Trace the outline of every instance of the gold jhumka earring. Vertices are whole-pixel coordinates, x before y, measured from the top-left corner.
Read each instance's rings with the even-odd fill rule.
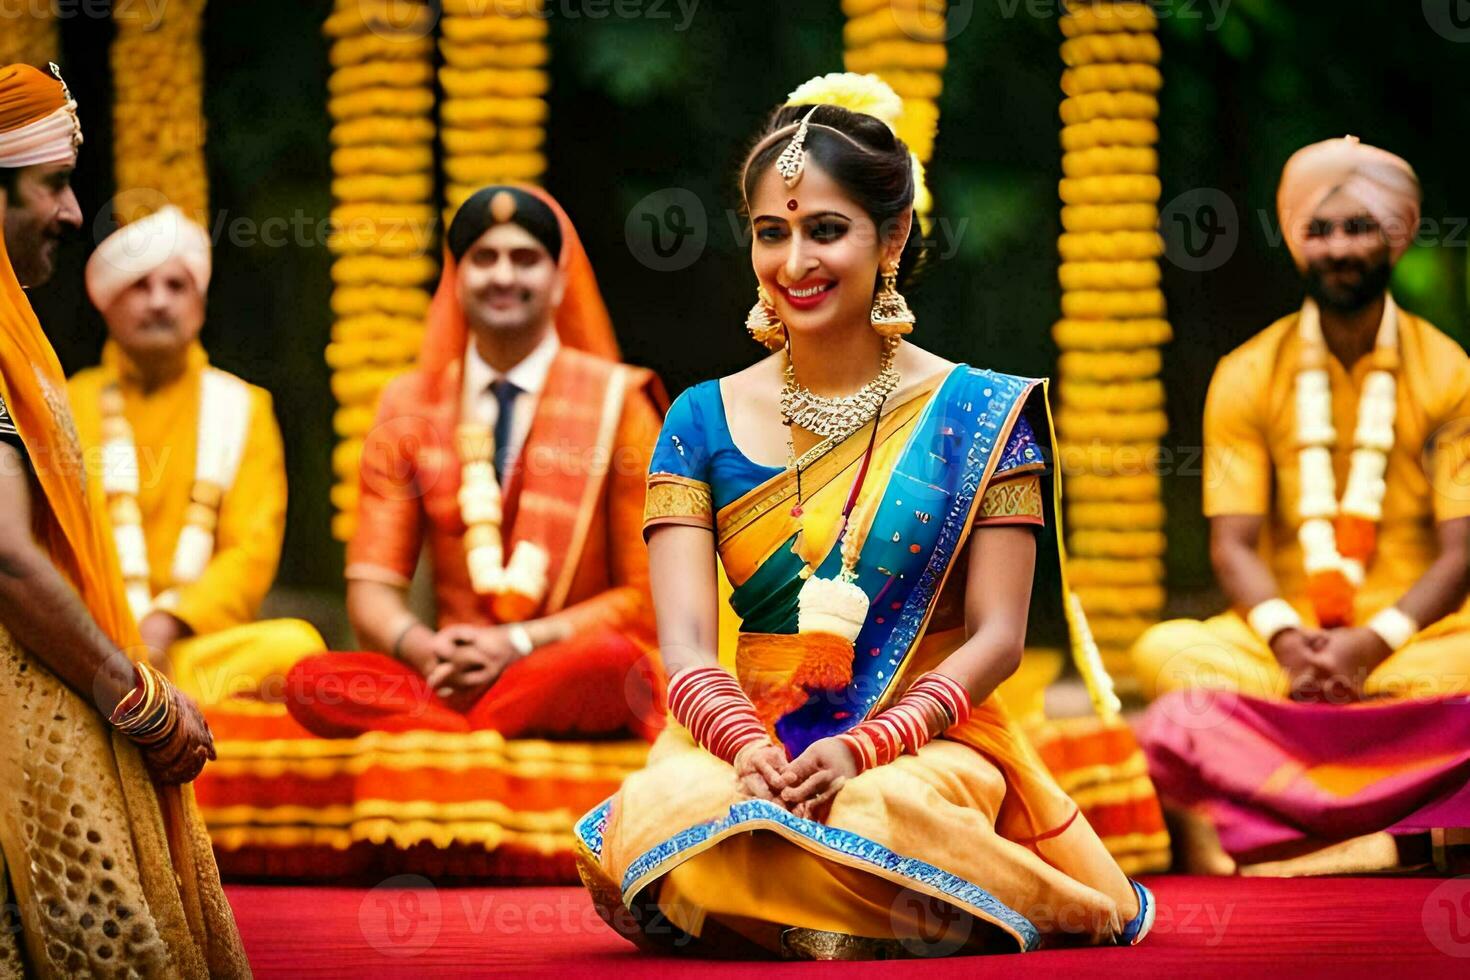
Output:
[[[758,299],[748,314],[746,321],[746,329],[754,340],[773,351],[781,349],[785,342],[786,330],[784,322],[780,319],[768,293],[762,285],[758,289]]]
[[[916,318],[896,286],[898,265],[895,263],[883,272],[881,286],[875,295],[870,316],[873,329],[886,338],[895,339],[912,332]]]

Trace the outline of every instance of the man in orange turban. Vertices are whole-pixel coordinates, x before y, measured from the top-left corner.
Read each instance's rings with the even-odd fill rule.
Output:
[[[110,544],[99,475],[85,471],[66,399],[64,376],[21,286],[41,285],[52,273],[57,238],[82,222],[68,182],[81,136],[75,105],[60,80],[25,66],[0,66],[0,207],[4,228],[0,257],[0,869],[19,914],[0,931],[0,964],[21,964],[43,977],[132,971],[141,975],[242,976],[249,971],[189,783],[214,754],[210,731],[192,701],[147,666]]]
[[[1211,559],[1232,610],[1202,622],[1178,619],[1145,631],[1132,651],[1139,680],[1151,695],[1202,687],[1265,699],[1255,709],[1222,711],[1209,726],[1178,717],[1223,694],[1171,695],[1153,709],[1149,745],[1191,744],[1194,762],[1160,774],[1160,790],[1175,800],[1201,793],[1200,775],[1179,783],[1168,772],[1287,772],[1266,749],[1278,745],[1273,712],[1311,712],[1318,745],[1354,745],[1354,713],[1331,707],[1371,699],[1470,694],[1470,359],[1458,343],[1396,304],[1388,288],[1393,266],[1413,241],[1420,219],[1420,186],[1411,166],[1398,157],[1349,137],[1310,145],[1289,159],[1277,200],[1284,239],[1305,283],[1303,308],[1278,321],[1220,360],[1205,405],[1204,513],[1210,518]],[[1341,827],[1361,834],[1384,826],[1355,826],[1351,814],[1372,811],[1386,771],[1413,772],[1418,760],[1338,779],[1325,775],[1306,811],[1289,792],[1301,783],[1280,779],[1224,791],[1232,799],[1255,798],[1262,811],[1286,814],[1301,827],[1333,824],[1321,800],[1343,806]],[[1239,737],[1234,728],[1264,718],[1266,730]],[[1326,760],[1347,773],[1346,757]],[[1282,706],[1287,696],[1310,707]]]
[[[493,186],[477,192],[461,207],[447,232],[444,268],[417,368],[387,386],[362,455],[356,531],[347,550],[347,611],[360,642],[374,652],[320,654],[299,662],[287,676],[287,707],[298,725],[326,739],[405,731],[419,764],[377,777],[368,803],[382,819],[402,821],[388,834],[399,848],[432,839],[437,849],[463,844],[473,851],[460,866],[480,875],[573,879],[570,814],[605,797],[641,754],[626,738],[651,739],[662,724],[662,677],[657,665],[646,553],[641,536],[644,473],[661,424],[663,391],[651,372],[621,364],[606,310],[574,227],[549,195],[533,187]],[[430,557],[437,616],[425,623],[411,610],[407,592],[423,551]],[[466,838],[465,813],[484,813]],[[534,778],[521,767],[532,757],[543,761]],[[257,794],[254,807],[278,803]],[[372,741],[386,751],[398,739]],[[272,787],[285,803],[288,786]]]

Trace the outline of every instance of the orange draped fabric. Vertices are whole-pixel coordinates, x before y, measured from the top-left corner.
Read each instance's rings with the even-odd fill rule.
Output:
[[[0,394],[22,439],[40,493],[33,502],[36,536],[57,569],[77,590],[92,618],[114,643],[136,660],[146,653],[125,597],[111,541],[101,481],[87,475],[68,403],[64,373],[14,272],[0,235]],[[217,873],[206,847],[200,852],[203,831],[190,786],[137,786],[127,775],[139,767],[131,760],[118,771],[127,795],[125,819],[132,827],[140,864],[149,861],[171,867],[166,888],[148,896],[163,910],[171,905],[180,909],[187,927],[169,929],[172,951],[182,965],[204,961],[217,974],[248,974],[229,910],[219,889]],[[111,738],[117,758],[133,749],[115,734]]]
[[[565,278],[565,293],[556,317],[557,336],[564,345],[612,361],[620,360],[620,353],[609,314],[600,292],[592,266],[574,226],[565,212],[550,194],[535,185],[513,185],[543,201],[556,215],[562,232],[562,245],[559,266]],[[457,263],[446,248],[440,283],[430,308],[426,336],[419,363],[425,373],[437,377],[462,359],[468,340],[468,327],[456,292]]]

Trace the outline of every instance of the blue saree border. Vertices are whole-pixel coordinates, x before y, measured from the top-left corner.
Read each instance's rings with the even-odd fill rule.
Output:
[[[726,816],[689,827],[641,855],[630,864],[621,884],[623,901],[626,906],[650,880],[730,834],[765,829],[801,839],[828,853],[845,857],[880,872],[910,881],[1006,929],[1017,937],[1023,951],[1035,950],[1041,942],[1040,932],[1031,921],[976,884],[919,859],[904,856],[857,833],[799,817],[768,801],[750,798],[731,805]],[[605,801],[578,821],[575,833],[599,857],[611,801]]]
[[[951,497],[926,562],[911,585],[899,588],[896,614],[891,614],[878,599],[855,643],[853,682],[841,694],[823,693],[776,722],[777,734],[794,754],[821,738],[839,734],[862,721],[885,699],[916,646],[935,600],[964,541],[980,492],[1000,462],[1007,439],[1029,395],[1041,384],[1039,380],[1003,374],[958,364],[932,398],[894,469],[863,551],[884,547],[889,531],[898,529],[882,523],[893,501],[904,514],[902,497],[926,485]],[[859,583],[870,596],[878,597],[904,575],[889,576],[871,560],[860,562]],[[835,576],[842,558],[833,550],[817,574]],[[923,479],[922,474],[934,471],[934,458],[946,467],[941,484]],[[949,445],[955,458],[934,453],[934,447]]]

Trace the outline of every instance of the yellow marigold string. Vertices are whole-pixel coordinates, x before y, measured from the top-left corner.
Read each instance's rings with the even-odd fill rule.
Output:
[[[1123,691],[1137,690],[1127,659],[1127,645],[1160,615],[1165,601],[1163,555],[1166,545],[1158,441],[1167,432],[1160,346],[1171,338],[1158,263],[1164,247],[1157,228],[1160,193],[1157,155],[1161,49],[1154,10],[1137,0],[1077,0],[1060,20],[1063,100],[1060,107],[1063,178],[1058,187],[1064,232],[1059,241],[1062,319],[1052,329],[1059,348],[1058,460],[1066,481],[1072,578],[1081,604],[1088,613],[1103,661]]]
[[[1139,290],[1157,287],[1162,279],[1157,262],[1145,260],[1118,260],[1114,261],[1096,260],[1064,262],[1059,270],[1058,278],[1063,288],[1069,290],[1127,289]]]
[[[1093,147],[1088,149],[1066,154],[1062,157],[1063,174],[1069,178],[1082,178],[1109,175],[1136,174],[1158,174],[1157,152],[1152,147]]]
[[[13,64],[25,64],[44,69],[49,63],[62,61],[58,32],[52,4],[28,3],[20,10],[7,10],[4,15],[4,30],[0,32],[0,65]]]
[[[332,308],[336,320],[324,358],[332,370],[331,389],[340,406],[333,419],[339,442],[333,453],[333,534],[345,540],[355,528],[358,471],[364,436],[369,432],[382,388],[414,363],[421,345],[430,285],[438,273],[433,140],[434,77],[433,6],[422,0],[339,0],[322,28],[333,41],[329,57],[334,70],[328,82],[328,112],[336,122],[331,131],[334,205],[328,244],[334,254]]]
[[[1159,103],[1154,95],[1129,91],[1093,91],[1062,100],[1059,112],[1063,124],[1070,126],[1098,119],[1119,119],[1156,120],[1159,114]]]
[[[1071,374],[1069,382],[1063,390],[1062,404],[1065,408],[1085,412],[1110,412],[1135,413],[1161,409],[1164,403],[1164,391],[1162,383],[1156,376],[1139,380],[1111,379],[1098,383],[1088,383]]]
[[[933,157],[939,121],[938,99],[943,92],[943,72],[947,62],[947,3],[943,0],[844,0],[842,7],[847,18],[843,35],[845,69],[850,72],[877,75],[901,97],[904,106],[895,129],[919,162],[920,175]],[[925,180],[921,179],[914,206],[924,232],[928,235],[933,202]]]
[[[114,204],[120,222],[134,221],[171,202],[199,222],[208,226],[208,182],[204,155],[205,125],[203,114],[203,55],[200,37],[205,0],[175,0],[155,16],[142,6],[114,5],[113,17],[116,30],[111,49],[113,82],[114,160],[117,194]]]
[[[1146,500],[1159,497],[1162,488],[1160,475],[1152,473],[1137,473],[1126,467],[1124,472],[1100,475],[1080,472],[1074,467],[1067,467],[1067,499],[1071,502],[1098,500]],[[1068,447],[1064,445],[1061,450],[1062,456],[1068,456]]]
[[[1160,373],[1162,362],[1161,352],[1154,347],[1128,351],[1097,351],[1071,350],[1060,355],[1058,365],[1060,373],[1071,381],[1116,381],[1155,377]]]
[[[1059,250],[1064,262],[1081,262],[1103,260],[1133,260],[1158,258],[1164,254],[1164,241],[1156,230],[1133,232],[1080,232],[1063,234],[1059,239]]]
[[[440,42],[440,50],[447,65],[456,69],[510,68],[540,68],[549,61],[549,48],[545,43],[535,42],[512,44],[464,44],[451,41],[446,38]],[[452,20],[446,17],[445,26]]]
[[[543,152],[549,109],[545,96],[549,90],[547,26],[544,0],[521,0],[490,5],[469,0],[456,0],[445,5],[440,44],[445,64],[438,70],[443,97],[439,112],[444,171],[444,219],[447,223],[464,200],[486,184],[540,182],[548,165]]]
[[[1090,320],[1062,319],[1053,326],[1053,338],[1061,349],[1126,350],[1161,345],[1172,340],[1172,328],[1165,319],[1114,320]]]

